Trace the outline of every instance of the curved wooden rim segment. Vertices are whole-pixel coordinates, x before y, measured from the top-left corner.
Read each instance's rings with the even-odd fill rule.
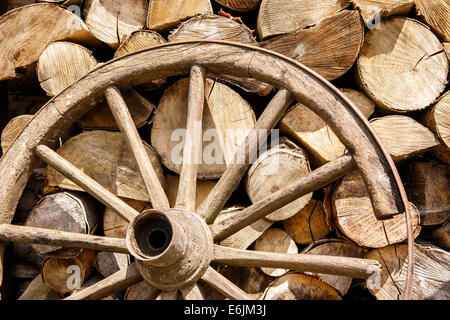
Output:
[[[298,102],[305,104],[325,120],[352,154],[355,162],[365,181],[371,198],[375,213],[379,219],[386,219],[395,214],[406,211],[409,231],[411,228],[406,195],[395,165],[368,122],[357,108],[329,82],[308,68],[293,60],[267,50],[241,44],[219,41],[188,41],[161,45],[118,58],[98,67],[56,96],[37,112],[32,120],[16,139],[0,161],[0,174],[2,181],[0,188],[0,223],[10,223],[12,219],[18,202],[29,177],[39,161],[35,154],[35,148],[41,144],[52,146],[56,145],[58,138],[66,129],[99,103],[103,98],[105,90],[112,85],[125,89],[157,79],[187,74],[194,65],[202,66],[212,73],[254,78],[280,88],[284,88],[291,92]]]

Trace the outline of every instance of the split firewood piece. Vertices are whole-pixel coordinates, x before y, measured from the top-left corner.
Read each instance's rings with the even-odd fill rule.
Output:
[[[450,40],[450,2],[447,0],[416,0],[415,2],[416,6],[416,10],[418,15],[422,16],[425,21],[432,29],[435,33],[441,37],[444,41],[449,42]]]
[[[421,110],[434,103],[444,89],[447,82],[448,66],[448,60],[444,52],[443,47],[437,38],[428,28],[417,20],[401,17],[391,17],[382,21],[380,28],[369,30],[366,34],[364,43],[357,61],[358,71],[358,79],[361,86],[372,100],[387,111],[404,112]]]
[[[100,46],[100,42],[91,35],[85,23],[77,16],[67,10],[51,4],[33,4],[26,6],[17,8],[8,12],[0,17],[0,38],[4,39],[0,51],[0,81],[14,78],[27,73],[34,74],[34,65],[46,47],[55,41],[61,40],[65,40],[78,43],[92,47]]]
[[[65,259],[53,257],[47,258],[43,265],[42,274],[43,282],[49,287],[62,294],[66,294],[73,291],[81,286],[85,280],[89,277],[93,266],[94,255],[94,251],[90,250],[83,250],[79,256],[75,258]]]
[[[206,101],[203,114],[202,129],[202,135],[203,145],[198,167],[198,179],[213,179],[220,178],[226,168],[233,160],[234,155],[248,133],[254,126],[256,122],[255,115],[249,104],[236,92],[224,84],[207,79],[205,90],[205,97]],[[165,92],[154,115],[153,127],[151,133],[151,144],[159,155],[164,165],[169,169],[179,174],[182,166],[182,153],[187,117],[187,106],[189,87],[189,79],[181,79],[168,88]]]
[[[91,51],[80,45],[70,42],[60,41],[51,44],[45,49],[39,58],[37,65],[37,73],[40,84],[42,88],[48,95],[53,96],[57,95],[63,90],[95,68],[97,61]]]
[[[115,52],[114,58],[118,58],[128,54],[142,50],[151,48],[158,45],[165,44],[166,40],[160,35],[156,32],[148,30],[142,30],[131,33]],[[144,85],[140,86],[140,88],[150,90],[154,90],[160,88],[165,83],[166,79],[156,79]]]
[[[209,14],[195,17],[183,23],[169,35],[169,42],[192,40],[221,40],[241,43],[255,46],[259,45],[246,26],[229,18],[217,15]],[[251,78],[243,78],[224,75],[220,75],[219,78],[226,82],[237,86],[249,92],[255,92],[261,95],[266,95],[272,90],[272,86],[266,84]]]
[[[357,258],[363,258],[366,252],[363,248],[350,243],[343,241],[331,240],[327,242],[316,246],[312,248],[305,253],[310,254],[319,255],[336,256],[350,257]],[[338,290],[341,295],[345,295],[349,289],[351,285],[353,278],[349,277],[324,274],[310,274],[317,276],[324,281]]]
[[[415,155],[421,154],[438,145],[439,142],[431,131],[410,117],[397,115],[378,118],[371,120],[371,125],[392,157],[395,162],[399,162]]]
[[[344,9],[349,6],[349,0],[324,0],[320,1],[302,0],[262,0],[258,17],[257,26],[258,37],[263,40],[276,35],[288,33],[301,29],[315,25],[325,18],[334,14]]]
[[[102,102],[81,118],[78,123],[82,128],[87,129],[119,130],[118,126],[107,103],[106,102]],[[146,124],[149,117],[155,108],[155,105],[133,89],[130,89],[124,93],[124,99],[128,107],[130,113],[137,128],[140,128]]]
[[[85,0],[84,12],[85,20],[90,32],[97,38],[108,45],[113,48],[117,48],[126,37],[134,31],[143,29],[146,21],[148,6],[148,0]]]
[[[450,219],[450,168],[446,165],[441,164],[437,162],[415,162],[411,164],[403,175],[408,199],[416,205],[420,214],[420,221],[422,226],[435,226],[443,223]]]
[[[257,9],[261,2],[261,0],[215,0],[217,3],[231,10],[238,12],[246,13]]]
[[[273,278],[262,272],[260,268],[250,267],[221,266],[219,270],[221,274],[231,281],[249,295],[252,299],[257,300],[261,297],[263,293],[269,285],[273,282]],[[210,300],[216,300],[213,296]]]
[[[176,199],[178,190],[178,186],[180,177],[177,175],[167,174],[165,175],[166,187],[166,193],[169,203],[172,208],[175,207]],[[197,180],[196,185],[196,207],[200,205],[217,183],[216,181],[206,180]]]
[[[309,244],[319,240],[324,239],[331,230],[331,229],[327,222],[327,219],[322,201],[318,200],[311,200],[306,206],[292,217],[283,221],[284,228],[296,243],[301,244]]]
[[[408,15],[414,5],[414,0],[352,0],[355,8],[358,8],[364,21],[366,26],[370,29],[371,28],[376,27],[376,23],[379,22],[381,17],[386,17],[394,15]]]
[[[42,275],[40,274],[34,278],[30,283],[23,293],[17,300],[60,300],[61,298],[59,294],[54,290],[45,284],[42,279]]]
[[[281,122],[280,128],[281,132],[299,143],[307,149],[312,165],[315,169],[328,162],[335,160],[346,153],[346,147],[340,141],[325,121],[304,105],[299,103],[285,115]],[[374,103],[362,93],[347,88],[344,93],[360,110],[367,118],[374,112]]]
[[[12,118],[7,125],[3,130],[1,134],[1,147],[4,154],[6,151],[20,133],[26,126],[33,117],[34,116],[29,114],[25,114]]]
[[[262,236],[256,240],[254,246],[254,250],[259,251],[280,253],[297,254],[298,250],[297,246],[294,240],[284,230],[277,228],[271,228],[264,232]],[[268,268],[261,268],[261,271],[270,276],[275,277],[279,277],[287,273],[289,270],[284,269]]]
[[[148,202],[150,201],[141,175],[135,160],[120,132],[96,131],[86,131],[70,139],[60,147],[57,153],[100,184],[105,188],[116,196]],[[49,166],[47,172],[47,178],[49,186],[78,191],[83,191],[83,189],[69,179],[65,177],[53,168]],[[151,161],[153,167],[162,185],[164,185],[164,179],[161,165],[157,155],[149,145],[145,144],[146,149]]]
[[[98,226],[99,218],[96,211],[98,209],[95,200],[85,193],[65,192],[61,192],[43,197],[31,212],[25,224],[26,226],[77,233],[88,234],[93,234]],[[33,248],[40,254],[54,256],[61,258],[69,258],[78,256],[82,250],[77,248],[64,248],[56,246],[42,245],[33,245]]]
[[[435,247],[414,244],[414,277],[411,294],[411,300],[446,300],[450,299],[450,270],[449,266],[450,262],[450,253]],[[370,251],[366,256],[367,259],[377,260],[382,264],[381,279],[379,288],[368,288],[371,292],[379,300],[401,300],[404,293],[404,284],[406,280],[408,257],[408,252],[407,245],[392,245],[387,247]]]
[[[110,208],[106,207],[104,214],[103,221],[103,225],[104,235],[108,237],[117,238],[125,238],[128,226],[128,222],[118,215]],[[146,209],[150,209],[152,207],[146,202],[130,199],[122,198],[122,200],[134,209],[139,212],[141,212]]]
[[[333,80],[340,77],[352,67],[357,58],[363,43],[364,33],[364,28],[361,22],[360,16],[357,11],[345,10],[325,19],[314,27],[279,36],[262,42],[261,46],[267,49],[275,51],[292,58],[309,67],[320,74],[328,80]]]
[[[161,31],[166,31],[177,26],[180,22],[197,15],[213,13],[212,5],[210,0],[174,0],[170,1],[162,0],[150,0],[147,21],[147,28],[152,30]]]
[[[314,276],[298,273],[289,273],[274,281],[266,290],[261,298],[264,300],[342,300],[341,296],[337,290],[325,282]]]
[[[404,214],[400,214],[388,220],[377,220],[374,214],[370,198],[363,180],[359,172],[354,171],[343,178],[334,191],[332,197],[332,205],[336,225],[344,235],[356,243],[360,246],[372,248],[378,248],[401,242],[407,239],[407,232],[406,219]],[[419,225],[419,213],[416,207],[410,203],[410,210],[413,224],[414,236],[418,235],[421,229]]]
[[[434,107],[429,110],[426,117],[426,124],[436,135],[440,141],[440,145],[433,149],[433,154],[437,156],[440,160],[447,164],[450,164],[450,92],[447,92],[441,97]]]
[[[96,268],[100,274],[104,276],[105,278],[113,274],[121,269],[125,268],[129,265],[130,261],[130,257],[128,254],[124,254],[112,252],[107,252],[103,251],[98,254],[95,259],[95,264]]]
[[[450,222],[448,222],[430,232],[434,242],[435,243],[440,247],[448,251],[450,251]]]
[[[254,204],[288,185],[293,183],[311,171],[307,157],[304,151],[286,138],[282,137],[278,145],[273,146],[272,148],[260,155],[253,165],[249,169],[245,183],[245,188],[250,199]],[[266,219],[273,221],[278,221],[287,219],[293,216],[307,205],[313,196],[311,192],[266,216]]]
[[[158,296],[160,292],[160,290],[150,286],[146,281],[142,281],[132,286],[127,289],[124,298],[124,300],[155,300]]]

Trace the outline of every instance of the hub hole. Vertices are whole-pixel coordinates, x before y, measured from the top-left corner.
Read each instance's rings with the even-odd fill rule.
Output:
[[[156,214],[151,214],[137,222],[134,229],[134,238],[139,249],[144,256],[153,257],[163,253],[167,248],[172,240],[173,232],[171,224],[165,216],[155,213]]]
[[[160,229],[155,229],[150,232],[148,239],[148,242],[150,246],[156,250],[159,250],[163,248],[163,247],[167,247],[168,243],[168,236],[166,232],[164,230]]]

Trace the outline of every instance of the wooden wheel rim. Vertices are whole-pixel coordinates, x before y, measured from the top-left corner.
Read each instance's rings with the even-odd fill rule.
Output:
[[[352,153],[358,168],[364,174],[375,211],[380,218],[387,218],[400,212],[406,212],[408,235],[408,243],[410,247],[407,286],[405,292],[406,299],[409,295],[412,277],[413,250],[412,226],[405,192],[394,163],[369,124],[356,107],[337,89],[315,72],[295,61],[270,51],[240,44],[218,41],[187,41],[175,43],[166,44],[131,54],[111,61],[100,66],[57,95],[38,111],[29,124],[16,139],[0,161],[0,174],[3,182],[0,186],[0,223],[11,223],[18,202],[29,177],[39,161],[34,152],[38,145],[56,146],[57,137],[66,129],[101,101],[105,90],[112,85],[125,89],[157,79],[187,74],[192,66],[199,65],[213,73],[255,78],[279,88],[285,88],[291,92],[298,101],[303,103],[327,121],[336,134]],[[387,203],[383,193],[393,193],[397,203]],[[325,107],[319,104],[316,93],[325,98]],[[375,167],[377,175],[373,176],[374,171],[367,170]],[[342,123],[346,123],[347,128],[342,127]],[[361,139],[355,142],[355,137]]]

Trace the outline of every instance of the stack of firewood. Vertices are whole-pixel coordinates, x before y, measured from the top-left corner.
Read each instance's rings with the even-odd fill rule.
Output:
[[[450,51],[450,0],[149,0],[6,0],[0,20],[0,81],[1,121],[8,122],[1,133],[1,147],[4,153],[40,107],[67,87],[101,64],[131,53],[169,42],[203,39],[231,41],[272,50],[304,64],[340,88],[370,122],[397,165],[410,201],[415,239],[415,274],[411,299],[450,299],[450,179],[450,94],[447,86]],[[346,277],[294,272],[282,269],[221,267],[219,271],[256,299],[399,299],[403,297],[407,263],[407,233],[405,216],[401,214],[390,220],[380,221],[375,218],[368,192],[359,173],[349,171],[336,183],[300,198],[222,241],[222,245],[245,249],[285,253],[303,253],[377,259],[383,266],[379,287],[369,289],[363,281]],[[256,159],[218,219],[224,219],[294,182],[313,170],[345,154],[347,149],[323,120],[304,105],[293,103],[278,125],[280,139]],[[40,245],[13,244],[5,253],[5,297],[15,299],[59,299],[77,290],[68,286],[70,266],[78,266],[82,286],[86,287],[128,265],[132,259],[128,255]],[[149,198],[135,161],[127,147],[106,102],[95,107],[61,137],[58,153],[138,211],[150,208]],[[127,223],[88,195],[74,183],[50,167],[41,167],[34,172],[21,198],[13,223],[81,233],[125,238]],[[207,195],[222,175],[244,137],[241,133],[252,128],[264,108],[276,92],[275,88],[255,80],[221,75],[210,75],[206,83],[207,112],[203,115],[203,132],[215,128],[222,153],[212,163],[204,162],[198,167],[197,206]],[[180,151],[180,140],[173,140],[173,131],[186,126],[189,80],[183,76],[154,81],[129,90],[124,96],[154,167],[172,205],[175,201],[181,165],[171,155]],[[151,299],[156,292],[142,282],[107,299]],[[223,298],[205,284],[203,290],[209,299]],[[204,153],[211,147],[211,137],[202,144]]]

